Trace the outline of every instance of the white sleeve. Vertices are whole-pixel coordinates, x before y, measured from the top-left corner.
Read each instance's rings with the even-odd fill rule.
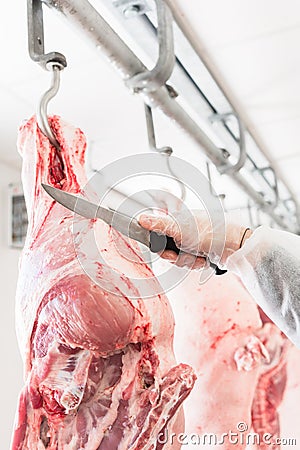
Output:
[[[267,315],[286,335],[300,349],[300,236],[288,232],[272,229],[266,226],[260,226],[245,243],[242,248],[229,257],[227,261],[227,268],[239,276],[247,289],[257,303]]]

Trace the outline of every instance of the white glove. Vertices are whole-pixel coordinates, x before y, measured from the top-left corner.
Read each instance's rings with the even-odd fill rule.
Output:
[[[139,218],[139,223],[145,228],[169,236],[173,238],[178,248],[183,252],[178,256],[173,251],[165,250],[160,256],[174,263],[179,266],[190,266],[193,260],[192,268],[199,268],[207,266],[207,259],[221,267],[226,267],[226,262],[228,257],[241,247],[242,238],[249,237],[250,229],[245,234],[245,227],[229,222],[228,224],[228,216],[216,217],[210,219],[206,211],[195,210],[191,212],[189,211],[177,212],[159,216],[143,214]]]

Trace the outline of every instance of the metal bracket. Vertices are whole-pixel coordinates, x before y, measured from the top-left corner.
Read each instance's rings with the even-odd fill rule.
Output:
[[[121,13],[121,14],[125,16],[123,17],[130,18],[142,15],[150,11],[151,9],[148,4],[149,3],[145,0],[113,0],[113,6],[115,6]]]
[[[274,182],[272,187],[274,192],[275,198],[274,204],[273,202],[272,205],[274,207],[278,206],[279,200],[278,183],[276,174],[274,170],[271,166],[266,166],[268,167],[260,168],[255,169],[262,174],[269,171],[270,172],[271,172],[274,178]]]
[[[27,0],[27,10],[28,32],[28,47],[30,56],[33,61],[38,63],[42,67],[46,70],[49,70],[49,63],[55,62],[60,69],[62,69],[67,66],[66,59],[64,55],[58,52],[52,52],[45,54],[44,51],[44,34],[43,17],[42,0]]]
[[[293,208],[296,213],[297,209],[297,206],[294,199],[291,197],[288,198],[283,200],[282,201],[282,202],[285,206],[286,208],[289,212],[293,211]],[[291,205],[292,203],[293,207],[291,209]]]
[[[144,90],[148,92],[155,91],[165,84],[172,74],[175,63],[173,28],[173,17],[171,12],[164,0],[155,0],[157,12],[157,30],[159,45],[159,56],[156,65],[152,70],[139,73],[128,79],[125,82],[128,87],[136,93]]]
[[[245,165],[247,155],[246,151],[245,134],[245,130],[242,122],[238,115],[234,112],[228,112],[230,113],[218,114],[213,114],[210,118],[211,122],[221,121],[225,122],[229,117],[233,116],[237,119],[239,130],[239,139],[238,139],[240,151],[239,155],[238,160],[235,165],[225,165],[218,168],[219,172],[222,174],[232,174],[237,172]]]

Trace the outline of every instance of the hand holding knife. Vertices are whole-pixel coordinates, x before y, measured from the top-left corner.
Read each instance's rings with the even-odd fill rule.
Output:
[[[154,231],[150,231],[142,227],[135,218],[126,215],[110,209],[95,204],[75,195],[66,192],[48,185],[42,184],[42,186],[47,193],[56,201],[68,209],[86,218],[91,219],[99,218],[124,235],[141,243],[150,249],[151,252],[156,253],[167,250],[170,250],[174,252],[178,255],[180,251],[172,237],[161,234]],[[217,275],[223,274],[227,271],[219,269],[216,265],[209,261],[210,265],[215,271]]]

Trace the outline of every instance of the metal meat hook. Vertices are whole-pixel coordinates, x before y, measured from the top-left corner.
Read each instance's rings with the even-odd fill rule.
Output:
[[[52,71],[52,81],[50,87],[44,94],[41,98],[38,105],[37,114],[37,119],[38,125],[43,134],[47,137],[53,146],[60,150],[60,146],[52,130],[48,120],[48,116],[47,112],[48,106],[49,101],[57,94],[60,84],[60,72],[61,68],[56,62],[52,62],[48,64],[51,65]]]
[[[211,175],[210,166],[209,162],[206,162],[207,178],[208,176],[209,187],[210,193],[213,197],[218,198],[220,199],[224,209],[226,211],[224,204],[225,196],[226,198],[225,194],[216,194],[216,193],[213,188]]]
[[[167,157],[167,165],[170,175],[178,182],[181,192],[181,200],[184,201],[186,197],[186,188],[184,184],[173,171],[170,165],[170,158],[173,152],[172,147],[166,146],[159,148],[157,147],[154,127],[153,116],[151,107],[146,104],[144,104],[146,120],[148,140],[150,150],[157,152]]]
[[[52,82],[50,87],[41,98],[38,106],[37,117],[38,126],[42,132],[59,151],[60,147],[55,137],[48,120],[47,109],[49,101],[57,94],[60,83],[60,72],[67,64],[65,56],[57,52],[52,52],[45,54],[43,14],[42,0],[27,0],[28,39],[28,48],[31,59],[39,64],[44,69],[52,72]]]

